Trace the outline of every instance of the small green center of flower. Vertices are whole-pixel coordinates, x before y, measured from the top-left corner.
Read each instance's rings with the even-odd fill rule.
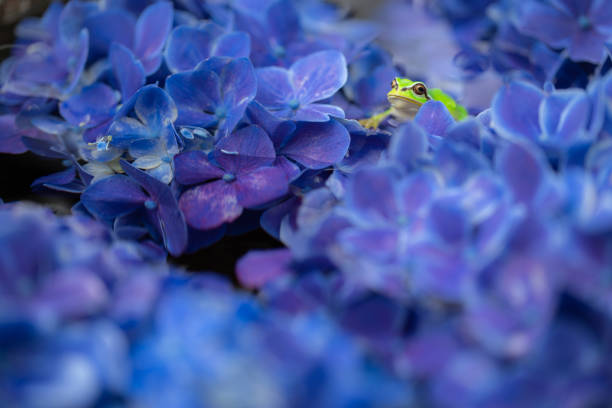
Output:
[[[219,119],[224,119],[226,116],[226,112],[227,114],[225,107],[221,106],[220,106],[216,108],[215,112],[215,116]]]
[[[591,25],[591,21],[588,16],[582,15],[578,18],[578,23],[581,29],[583,30],[587,30],[591,28],[592,24]]]
[[[275,57],[280,58],[284,57],[286,55],[286,51],[284,47],[278,44],[275,44],[272,48],[272,52]]]
[[[224,181],[229,182],[233,182],[236,178],[236,176],[234,174],[230,173],[225,173],[222,178]]]
[[[149,210],[153,210],[157,208],[157,204],[155,201],[151,200],[146,200],[144,203],[145,207]]]
[[[289,107],[293,110],[297,110],[299,108],[300,104],[300,103],[297,99],[293,99],[288,102]]]

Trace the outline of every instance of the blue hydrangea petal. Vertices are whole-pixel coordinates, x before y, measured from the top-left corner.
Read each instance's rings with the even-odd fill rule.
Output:
[[[215,179],[221,178],[225,174],[223,170],[213,165],[209,162],[208,157],[203,151],[187,151],[174,156],[175,180],[184,185],[192,185]]]
[[[152,135],[148,128],[144,126],[141,122],[133,118],[128,117],[124,117],[116,120],[112,123],[108,130],[108,134],[112,137],[110,144],[115,147],[125,148],[129,147],[132,142],[139,140],[155,137],[155,135]]]
[[[179,206],[184,215],[187,222],[190,226],[196,229],[205,230],[216,228],[227,222],[230,222],[239,217],[242,212],[242,208],[238,203],[234,185],[221,180],[218,180],[203,184],[184,192],[180,198],[179,202]]]
[[[609,2],[600,0],[596,0],[591,3],[591,7],[589,11],[589,17],[595,26],[597,26],[597,30],[601,33],[609,36],[612,35],[612,7]]]
[[[16,154],[23,153],[28,150],[22,141],[20,132],[17,130],[15,122],[15,115],[9,114],[0,115],[0,153],[9,153]]]
[[[126,47],[117,43],[113,43],[110,48],[109,58],[115,77],[118,81],[122,96],[122,101],[128,101],[131,96],[141,87],[145,84],[145,73],[141,62],[137,60],[131,51]]]
[[[429,146],[427,136],[421,127],[412,122],[406,122],[399,127],[394,133],[390,141],[388,150],[389,158],[395,162],[402,165],[407,169],[411,168],[417,159],[421,158],[427,153]]]
[[[44,185],[48,184],[59,185],[59,186],[68,184],[74,181],[76,177],[75,167],[72,166],[62,171],[38,178],[32,182],[31,187],[35,187]]]
[[[347,187],[345,199],[348,207],[356,210],[360,216],[364,217],[373,221],[381,221],[388,220],[394,223],[398,217],[399,211],[395,195],[395,190],[394,186],[396,182],[390,170],[383,168],[377,168],[373,167],[358,170],[354,175]]]
[[[323,104],[317,104],[315,103],[302,107],[296,111],[292,119],[298,121],[325,122],[329,120],[330,116],[342,119],[345,117],[344,111],[339,107],[333,105]]]
[[[348,74],[346,61],[344,57],[340,52],[333,50],[316,52],[295,62],[290,69],[290,76],[292,87],[296,92],[296,98],[303,104],[307,104],[329,98],[332,96],[346,83]]]
[[[112,116],[118,101],[118,96],[113,89],[101,83],[96,83],[82,89],[80,93],[74,95],[59,105],[60,114],[68,122],[74,126],[83,127],[90,127],[98,125]]]
[[[446,184],[450,186],[461,185],[467,181],[473,174],[490,169],[490,162],[477,151],[465,144],[446,143],[442,145],[435,153],[434,160],[437,170],[443,177]]]
[[[418,124],[430,134],[438,136],[444,136],[448,128],[456,122],[446,107],[441,101],[432,100],[425,103],[419,110],[414,119],[414,122]]]
[[[504,179],[511,191],[515,200],[530,206],[535,200],[545,181],[547,164],[541,152],[534,146],[524,141],[514,141],[516,142],[506,144],[498,153],[496,159],[496,167],[498,171]]]
[[[135,27],[134,53],[138,59],[145,60],[151,60],[155,57],[160,55],[172,27],[173,19],[173,7],[171,3],[166,1],[160,1],[146,8],[140,16]],[[145,73],[148,75],[156,71],[159,65],[152,64]],[[161,62],[160,58],[157,63]]]
[[[172,123],[177,119],[178,113],[175,103],[166,91],[154,85],[148,85],[138,91],[134,106],[134,110],[139,119],[153,129],[158,130]]]
[[[283,68],[272,66],[273,67],[260,68],[256,69],[256,72],[258,84],[256,100],[268,109],[275,109],[284,108],[289,100],[295,97],[289,71]]]
[[[258,289],[262,287],[267,283],[279,277],[290,273],[290,264],[292,260],[292,256],[290,250],[284,248],[278,249],[262,251],[250,251],[236,262],[236,275],[239,281],[244,287],[252,289]]]
[[[201,27],[180,26],[175,28],[169,36],[165,55],[166,62],[169,68],[173,73],[191,70],[195,68],[199,63],[210,56],[212,43],[217,30],[221,30],[215,24],[211,23]]]
[[[220,140],[217,145],[214,154],[215,159],[223,169],[236,175],[243,173],[247,173],[260,167],[272,164],[276,156],[274,146],[266,133],[258,126],[253,125],[240,129]]]
[[[405,315],[404,307],[399,303],[385,296],[370,296],[366,295],[365,298],[359,298],[353,303],[348,304],[342,312],[340,317],[343,327],[347,328],[350,332],[374,341],[378,340],[384,342],[393,337],[399,334],[401,323]]]
[[[322,123],[307,123],[309,122],[298,123],[297,128],[289,140],[279,152],[296,161],[306,167],[312,169],[321,169],[334,164],[343,159],[348,150],[350,142],[350,137],[346,128],[336,121],[331,121]]]
[[[174,74],[166,80],[166,89],[177,105],[179,116],[177,120],[177,125],[189,125],[207,127],[217,122],[218,120],[215,115],[215,110],[221,100],[221,85],[219,77],[215,72],[208,70],[196,70],[183,73]]]
[[[176,256],[181,254],[187,248],[187,227],[183,215],[179,209],[177,201],[172,191],[167,185],[153,177],[148,175],[144,172],[139,170],[123,160],[120,163],[125,172],[143,187],[149,194],[151,199],[157,203],[157,227],[162,236],[164,244],[167,249],[171,254]]]
[[[249,103],[255,98],[257,91],[257,81],[252,63],[246,58],[231,59],[223,68],[221,89],[223,94],[223,102],[220,106],[220,108],[228,109],[224,116],[217,116],[224,121],[218,126],[218,137],[223,137],[231,132],[243,117]]]
[[[86,19],[85,26],[88,30],[90,34],[90,48],[92,55],[98,58],[106,56],[109,52],[110,47],[112,43],[117,43],[131,49],[133,45],[135,19],[131,14],[119,9],[113,9],[93,14]]]
[[[414,216],[418,216],[423,214],[423,210],[427,207],[433,196],[440,187],[440,182],[432,172],[414,172],[404,179],[398,188],[399,190],[398,196],[401,213]]]
[[[271,236],[280,241],[280,237],[281,225],[286,217],[290,217],[288,215],[298,209],[299,203],[297,197],[292,197],[264,211],[260,219],[260,223],[263,230]]]
[[[520,4],[519,16],[516,19],[517,28],[524,33],[535,37],[547,43],[553,47],[565,47],[569,45],[569,40],[575,29],[575,25],[573,16],[554,7],[540,2],[532,1],[528,1]]]
[[[461,244],[466,241],[470,226],[465,211],[460,206],[455,197],[451,196],[449,197],[441,197],[434,200],[430,208],[428,218],[429,224],[433,232],[446,243],[453,245]]]
[[[495,97],[492,104],[491,119],[493,129],[501,136],[508,138],[527,138],[531,140],[538,140],[540,136],[541,130],[539,124],[538,112],[540,104],[544,97],[542,91],[529,83],[515,81],[501,88]]]
[[[539,114],[543,136],[543,141],[558,141],[564,144],[568,144],[585,138],[585,133],[591,108],[589,98],[585,92],[573,90],[561,90],[547,96],[541,104]]]
[[[469,118],[455,123],[448,128],[445,135],[447,139],[465,143],[476,149],[481,149],[483,140],[490,136],[489,133],[476,118]]]
[[[112,219],[118,216],[129,213],[141,207],[148,198],[138,184],[127,177],[122,175],[115,175],[103,179],[89,186],[81,195],[81,201],[88,211],[102,219]]]
[[[250,48],[250,38],[247,33],[239,31],[228,33],[219,37],[213,47],[211,53],[212,56],[218,56],[236,58],[245,58],[249,57],[251,51]]]

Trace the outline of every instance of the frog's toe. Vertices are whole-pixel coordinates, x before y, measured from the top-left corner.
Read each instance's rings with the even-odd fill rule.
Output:
[[[362,119],[358,121],[363,127],[370,129],[377,129],[380,122],[375,119],[371,118],[368,119]]]

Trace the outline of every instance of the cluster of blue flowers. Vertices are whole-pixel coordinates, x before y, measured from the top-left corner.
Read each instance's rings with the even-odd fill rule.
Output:
[[[391,1],[378,12],[379,23],[349,19],[344,11],[321,0],[112,0],[89,2],[75,0],[51,5],[43,17],[21,21],[12,55],[0,66],[0,153],[32,153],[64,161],[66,170],[37,179],[33,185],[76,194],[80,201],[64,219],[20,203],[0,206],[0,402],[22,406],[109,406],[311,407],[398,406],[482,407],[601,406],[611,401],[612,249],[612,3],[604,0],[480,0]],[[259,227],[284,244],[284,248],[252,251],[236,263],[236,276],[242,287],[259,291],[255,298],[210,275],[192,276],[167,264],[165,258],[196,251],[225,237]],[[425,102],[412,122],[385,121],[377,131],[363,128],[356,120],[383,111],[392,78],[405,75],[448,90],[472,115],[458,123],[440,101]]]

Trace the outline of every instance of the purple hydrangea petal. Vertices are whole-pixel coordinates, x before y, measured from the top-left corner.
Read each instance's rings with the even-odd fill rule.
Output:
[[[171,3],[166,1],[160,1],[146,8],[140,16],[136,24],[135,31],[134,53],[138,59],[145,60],[149,60],[153,57],[160,55],[168,35],[172,27],[173,17],[173,7]],[[156,71],[159,65],[151,64],[145,74],[151,74]]]
[[[142,206],[148,197],[137,183],[125,176],[121,175],[115,175],[100,180],[88,187],[81,195],[81,201],[88,211],[102,219],[111,219],[120,215],[129,213]]]
[[[355,302],[348,305],[341,313],[341,324],[351,332],[369,339],[385,341],[396,336],[401,326],[402,318],[405,316],[404,309],[400,304],[384,296],[370,296],[363,299],[359,299]]]
[[[283,146],[280,152],[290,158],[311,169],[321,169],[336,163],[343,159],[347,152],[350,142],[350,137],[346,128],[339,123],[334,121],[320,123],[312,123],[304,122],[298,124],[296,129],[289,141]]]
[[[234,184],[238,201],[241,207],[253,207],[261,205],[283,196],[288,192],[288,181],[286,177],[285,172],[282,168],[274,167],[263,167],[246,174],[240,175]]]
[[[302,173],[302,169],[295,163],[288,159],[284,156],[278,156],[273,164],[276,168],[277,167],[281,168],[284,172],[286,176],[288,181],[293,181],[297,179]]]
[[[348,228],[342,232],[339,239],[343,248],[353,255],[361,255],[366,254],[369,259],[375,260],[381,262],[392,260],[396,258],[400,241],[400,237],[396,228],[378,228],[352,229]]]
[[[280,67],[270,66],[272,67],[258,68],[256,72],[258,84],[256,100],[269,109],[277,109],[284,108],[287,102],[294,97],[294,93],[289,71]]]
[[[82,89],[80,93],[73,96],[59,105],[60,115],[74,126],[89,127],[97,125],[110,118],[114,112],[115,107],[118,101],[118,95],[109,87],[101,83],[96,83]]]
[[[571,44],[568,48],[568,52],[571,58],[576,61],[587,61],[596,64],[600,64],[609,53],[606,48],[606,45],[609,40],[610,36],[606,34],[602,34],[595,30],[591,30],[589,31],[578,31],[573,35]]]
[[[137,60],[131,50],[121,44],[113,43],[110,48],[109,57],[114,74],[118,81],[122,96],[122,101],[128,101],[131,96],[141,87],[145,84],[145,72],[141,62]]]
[[[234,185],[221,180],[217,180],[198,186],[183,193],[179,201],[179,206],[184,215],[187,222],[192,228],[204,230],[215,228],[227,222],[231,222],[240,216],[242,212],[242,208],[238,203]]]
[[[216,160],[223,169],[236,175],[240,173],[247,173],[259,167],[272,164],[276,156],[274,147],[269,137],[259,126],[253,125],[240,129],[220,140],[217,145],[214,154]]]
[[[225,174],[223,170],[213,165],[209,162],[207,154],[201,151],[189,151],[178,154],[174,158],[175,180],[184,185],[192,185],[197,184],[214,179],[221,178]]]
[[[263,287],[267,282],[271,281],[280,276],[286,275],[290,273],[289,266],[292,260],[292,256],[289,249],[280,249],[261,251],[250,251],[237,262],[236,267],[236,274],[239,281],[244,287],[256,289]]]
[[[432,100],[425,103],[419,110],[414,119],[414,122],[418,124],[430,134],[438,136],[444,136],[448,128],[456,122],[446,107],[441,101]]]
[[[302,104],[307,104],[329,98],[335,94],[346,82],[348,74],[346,61],[344,57],[340,52],[333,50],[317,52],[295,62],[290,69],[290,78],[293,89],[297,92],[296,97]]]
[[[51,310],[64,318],[75,318],[84,317],[100,311],[105,306],[109,299],[109,294],[105,284],[98,275],[85,271],[78,271],[61,273],[54,275],[52,279],[47,279],[42,285],[39,291],[36,295],[36,300],[47,309]]]
[[[541,90],[529,83],[515,81],[501,88],[495,97],[492,105],[491,120],[493,129],[500,135],[507,138],[527,138],[531,140],[538,140],[540,136],[541,130],[539,124],[538,113],[540,104],[544,96]]]

